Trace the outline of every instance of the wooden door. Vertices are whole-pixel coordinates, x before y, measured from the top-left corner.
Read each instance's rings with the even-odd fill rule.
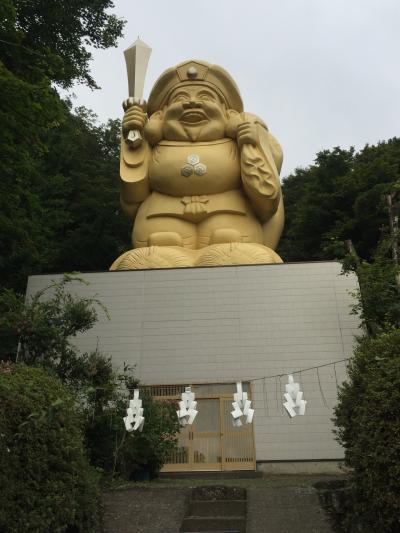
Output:
[[[223,397],[220,399],[221,409],[221,419],[222,423],[221,428],[222,469],[226,471],[239,470],[255,470],[255,453],[253,432],[253,428],[252,424],[244,424],[240,427],[233,426],[231,413],[232,409],[232,397]]]
[[[221,386],[215,385],[200,385],[191,387],[196,396],[198,414],[192,426],[183,427],[178,437],[178,448],[173,452],[164,466],[162,472],[192,471],[255,470],[255,456],[253,430],[253,426],[245,424],[239,428],[233,426],[231,412],[235,385],[222,384]],[[153,394],[156,399],[179,399],[179,395],[171,394],[174,386],[164,386],[168,391],[165,396]],[[233,391],[227,394],[227,389]],[[161,387],[155,388],[158,392]],[[250,398],[250,391],[248,387],[248,393]]]

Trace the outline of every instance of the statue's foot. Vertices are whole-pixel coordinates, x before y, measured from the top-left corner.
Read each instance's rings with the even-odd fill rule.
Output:
[[[234,243],[216,244],[208,246],[202,250],[194,266],[238,265],[258,264],[273,263],[281,263],[283,262],[279,255],[271,249],[261,244],[249,243]]]
[[[133,249],[123,254],[113,262],[110,268],[111,271],[116,270],[156,269],[161,268],[179,268],[193,266],[193,251],[179,246],[152,246]]]

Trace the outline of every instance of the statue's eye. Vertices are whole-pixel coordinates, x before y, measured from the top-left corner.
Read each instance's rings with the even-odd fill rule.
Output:
[[[207,93],[201,93],[197,95],[197,99],[201,100],[202,101],[216,101],[215,97],[211,94]]]
[[[179,94],[175,96],[172,101],[175,102],[180,102],[187,101],[189,98],[189,96],[184,94]]]

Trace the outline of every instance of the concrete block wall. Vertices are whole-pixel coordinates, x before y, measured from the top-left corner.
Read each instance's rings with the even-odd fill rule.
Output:
[[[111,321],[100,312],[100,320],[94,328],[75,341],[82,350],[92,350],[99,342],[99,348],[112,356],[115,365],[121,367],[126,363],[136,366],[136,374],[144,384],[182,384],[230,382],[251,380],[256,415],[254,421],[256,456],[258,461],[341,459],[344,452],[335,441],[332,431],[332,408],[336,401],[337,387],[347,375],[345,363],[296,374],[308,403],[306,416],[289,419],[282,409],[282,395],[286,378],[262,378],[332,362],[349,357],[352,353],[355,335],[360,333],[358,319],[349,313],[352,299],[349,293],[357,287],[355,276],[340,276],[340,264],[333,262],[316,262],[224,267],[89,273],[83,275],[90,286],[74,284],[71,288],[82,296],[95,295],[107,306]],[[30,295],[58,276],[30,276],[27,290]]]

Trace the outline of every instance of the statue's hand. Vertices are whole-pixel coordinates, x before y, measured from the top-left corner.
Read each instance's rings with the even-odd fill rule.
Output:
[[[141,133],[148,119],[147,115],[145,111],[146,105],[144,101],[132,98],[129,98],[123,102],[123,107],[125,111],[122,123],[122,130],[124,138],[128,144],[134,147],[139,146],[141,142]],[[140,142],[132,143],[132,139],[140,139]]]
[[[257,124],[254,122],[249,121],[245,121],[238,125],[237,130],[237,141],[239,148],[246,144],[250,144],[254,146],[258,144],[259,140],[259,136]]]

